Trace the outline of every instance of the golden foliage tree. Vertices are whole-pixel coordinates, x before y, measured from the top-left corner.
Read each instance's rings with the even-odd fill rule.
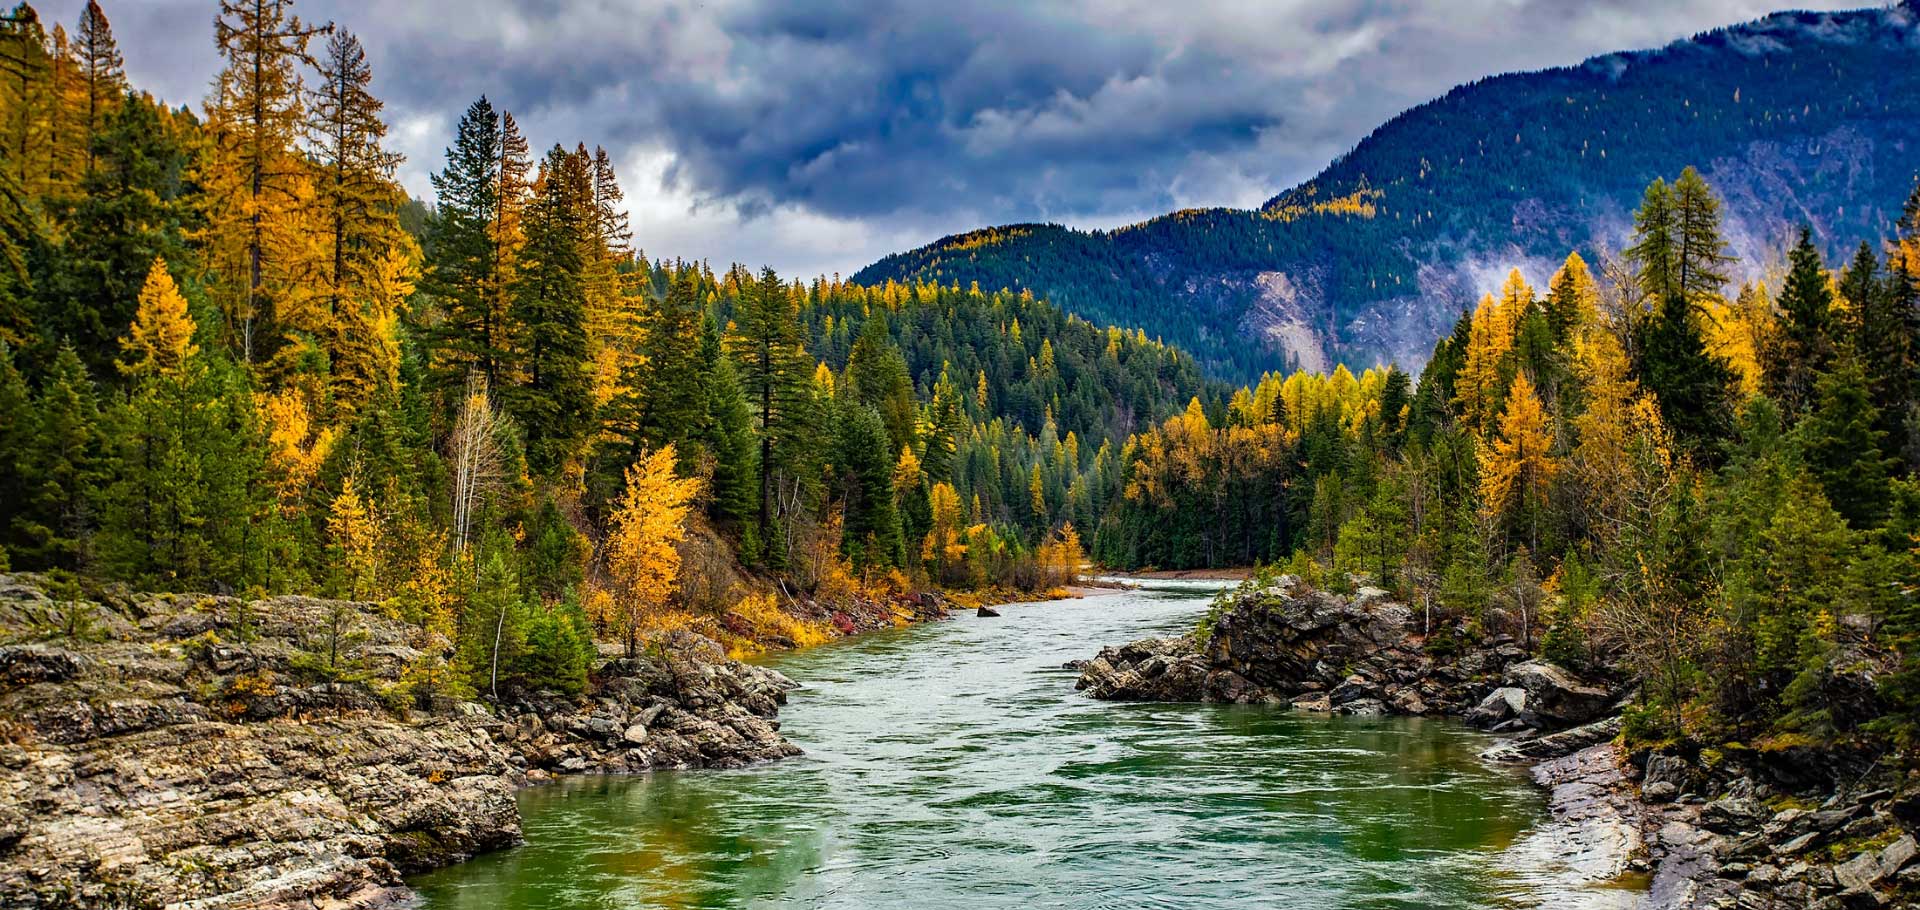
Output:
[[[368,501],[360,495],[354,477],[350,474],[345,478],[341,491],[332,499],[327,520],[328,535],[336,556],[336,570],[340,573],[342,593],[349,599],[358,601],[379,597],[381,532],[379,520]]]
[[[651,620],[659,618],[679,588],[680,553],[677,545],[685,538],[685,522],[691,502],[699,487],[698,479],[678,477],[675,467],[677,455],[671,444],[654,452],[626,470],[626,490],[612,516],[605,546],[606,567],[611,581],[611,615],[606,617],[621,637],[630,656],[637,654],[640,631]]]
[[[177,373],[198,350],[193,340],[196,329],[185,298],[180,294],[163,258],[155,257],[139,296],[135,317],[128,336],[120,343],[128,358],[116,364],[122,372],[137,376],[157,374],[168,375]]]
[[[225,62],[206,107],[214,145],[200,174],[209,206],[205,256],[217,288],[230,339],[248,362],[254,358],[257,333],[263,321],[274,327],[276,294],[291,278],[305,232],[297,230],[302,204],[312,194],[310,175],[293,146],[303,127],[303,86],[299,66],[314,63],[307,49],[312,37],[325,29],[310,27],[291,13],[292,0],[222,0],[215,25],[217,49]]]
[[[1537,514],[1560,467],[1552,453],[1553,435],[1542,404],[1530,379],[1522,373],[1513,380],[1489,453],[1482,467],[1481,492],[1483,507],[1490,515],[1519,518],[1527,523],[1532,544],[1538,545]]]

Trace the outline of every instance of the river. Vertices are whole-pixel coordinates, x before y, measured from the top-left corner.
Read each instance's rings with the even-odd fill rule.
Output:
[[[783,729],[807,755],[755,769],[575,779],[521,793],[527,844],[412,880],[429,910],[739,907],[880,908],[1494,908],[1549,905],[1538,877],[1504,870],[1509,847],[1544,816],[1544,799],[1520,772],[1478,760],[1487,738],[1448,720],[1330,718],[1275,708],[1101,703],[1076,694],[1064,661],[1091,656],[1101,645],[1191,629],[1212,593],[1204,584],[1162,583],[1149,590],[1003,608],[1003,618],[962,617],[776,656],[767,661],[803,684],[782,713]]]

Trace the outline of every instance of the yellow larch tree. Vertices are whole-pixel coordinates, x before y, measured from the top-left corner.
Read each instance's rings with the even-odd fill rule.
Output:
[[[118,368],[126,374],[138,376],[157,374],[168,375],[177,373],[198,350],[193,341],[196,328],[185,299],[179,292],[163,258],[155,257],[139,296],[134,319],[128,336],[122,339],[121,346],[128,358],[117,363]]]
[[[1542,404],[1530,379],[1522,373],[1513,380],[1487,457],[1482,465],[1481,484],[1482,507],[1489,515],[1508,518],[1518,517],[1527,522],[1531,544],[1537,544],[1537,514],[1560,467],[1552,453],[1553,435]]]
[[[624,641],[629,657],[637,654],[641,629],[660,617],[678,590],[681,559],[678,546],[685,536],[685,522],[691,502],[700,485],[696,479],[678,477],[675,467],[678,454],[668,444],[626,469],[626,488],[611,519],[604,552],[610,580],[610,615],[605,618]]]
[[[288,388],[256,395],[256,404],[266,433],[267,447],[267,472],[283,514],[293,516],[302,510],[308,490],[341,434],[338,427],[324,425],[316,419],[308,403],[309,396],[300,389]]]
[[[371,505],[359,494],[354,477],[350,473],[343,482],[341,491],[332,500],[327,521],[328,536],[336,554],[336,570],[341,574],[343,595],[352,600],[374,599],[380,596],[380,522]]]
[[[1476,429],[1484,431],[1501,404],[1508,354],[1513,348],[1515,332],[1521,318],[1533,299],[1533,291],[1516,268],[1511,272],[1498,299],[1490,294],[1482,298],[1471,319],[1471,332],[1465,361],[1456,383],[1456,399],[1463,422]]]

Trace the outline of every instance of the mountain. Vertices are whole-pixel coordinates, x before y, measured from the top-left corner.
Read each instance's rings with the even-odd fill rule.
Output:
[[[1460,312],[1515,265],[1541,284],[1570,249],[1590,254],[1618,246],[1646,183],[1696,165],[1724,198],[1730,239],[1751,275],[1780,260],[1791,226],[1806,221],[1832,256],[1884,235],[1920,172],[1920,0],[1897,6],[1835,13],[1785,12],[1649,50],[1609,54],[1569,67],[1493,77],[1462,86],[1391,119],[1312,179],[1251,210],[1223,208],[1184,210],[1111,231],[1081,231],[1050,224],[1017,224],[969,232],[882,259],[855,275],[857,283],[914,279],[1030,290],[1094,322],[1136,326],[1193,352],[1214,375],[1241,380],[1275,367],[1419,363]]]

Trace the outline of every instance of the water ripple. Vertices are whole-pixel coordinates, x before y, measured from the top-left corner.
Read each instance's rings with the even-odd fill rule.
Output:
[[[1130,908],[1518,908],[1541,904],[1540,882],[1497,868],[1496,858],[1541,817],[1541,796],[1519,775],[1476,760],[1483,738],[1447,721],[1313,717],[1264,707],[1100,704],[1074,694],[1062,661],[1088,656],[1101,644],[1186,630],[1206,608],[1207,586],[1190,585],[1061,603],[1009,606],[1001,619],[972,618],[873,635],[773,660],[804,685],[783,714],[783,727],[808,756],[762,769],[572,780],[522,793],[528,845],[416,879],[425,906],[437,910],[635,908]]]

